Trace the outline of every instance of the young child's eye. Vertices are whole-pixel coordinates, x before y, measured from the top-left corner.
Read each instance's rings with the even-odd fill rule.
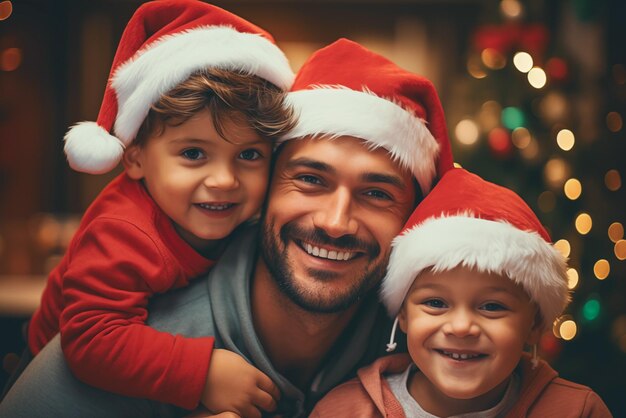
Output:
[[[185,158],[189,160],[196,160],[200,159],[204,156],[204,152],[201,150],[197,148],[190,148],[183,151],[182,151],[181,155]]]
[[[248,149],[243,151],[239,154],[239,158],[244,159],[242,160],[247,160],[251,161],[256,160],[262,157],[262,154],[258,151],[254,149]]]
[[[422,303],[427,306],[433,308],[435,308],[439,309],[446,308],[447,306],[444,301],[443,301],[439,299],[429,299],[422,302]]]
[[[497,312],[505,310],[507,310],[507,308],[503,305],[499,303],[495,302],[489,302],[482,305],[481,308],[482,309],[486,311],[493,312]]]

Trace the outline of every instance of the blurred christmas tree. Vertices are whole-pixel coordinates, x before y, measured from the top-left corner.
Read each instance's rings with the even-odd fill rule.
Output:
[[[475,29],[469,48],[464,94],[470,102],[464,104],[466,117],[451,121],[455,157],[460,164],[487,179],[517,191],[538,214],[561,252],[570,258],[569,286],[573,293],[573,301],[563,316],[540,344],[540,352],[564,377],[590,386],[600,394],[616,416],[626,416],[624,397],[626,392],[626,296],[626,242],[624,235],[626,220],[626,188],[621,185],[625,175],[626,141],[623,124],[626,104],[626,61],[623,50],[625,6],[620,2],[567,1],[523,3],[517,0],[503,0],[485,23]]]

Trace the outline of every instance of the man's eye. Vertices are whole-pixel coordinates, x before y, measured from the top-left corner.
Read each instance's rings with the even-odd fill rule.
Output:
[[[376,199],[385,200],[392,200],[392,198],[389,194],[384,192],[380,190],[371,190],[366,192],[366,195],[372,197]]]
[[[186,159],[191,160],[198,160],[204,157],[204,152],[201,150],[197,148],[192,148],[182,151],[181,155]]]
[[[447,307],[447,306],[444,301],[443,301],[439,299],[430,299],[423,302],[422,303],[427,306],[433,308],[441,309]]]
[[[297,177],[300,180],[306,183],[315,184],[321,184],[321,180],[318,178],[314,176],[310,175],[302,175]]]
[[[239,158],[244,159],[242,160],[247,160],[251,161],[256,160],[262,157],[262,154],[258,151],[254,149],[248,149],[243,151],[239,154]]]
[[[507,310],[507,308],[503,305],[499,303],[495,302],[489,302],[482,305],[481,308],[482,309],[486,311],[493,312],[497,312]]]

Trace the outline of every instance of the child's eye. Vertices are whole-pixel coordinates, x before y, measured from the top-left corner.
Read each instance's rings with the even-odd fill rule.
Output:
[[[439,299],[429,299],[422,302],[422,303],[427,306],[433,308],[439,309],[446,308],[447,306],[445,302]]]
[[[483,310],[491,312],[497,312],[507,310],[507,308],[503,305],[499,303],[495,302],[487,302],[489,303],[484,303],[481,307]]]
[[[243,151],[239,154],[239,158],[244,159],[242,160],[247,160],[251,161],[256,160],[262,157],[262,154],[258,151],[254,149],[248,149]]]
[[[189,160],[198,160],[204,157],[204,152],[201,150],[197,148],[190,148],[183,151],[182,151],[181,155],[185,158]]]

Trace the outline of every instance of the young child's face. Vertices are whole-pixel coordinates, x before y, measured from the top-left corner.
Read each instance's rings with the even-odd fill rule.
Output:
[[[180,235],[192,246],[202,248],[206,242],[225,238],[239,225],[257,213],[263,202],[268,182],[272,144],[267,140],[263,139],[250,127],[238,121],[226,120],[224,129],[228,142],[219,136],[213,124],[209,110],[203,110],[180,126],[166,126],[162,134],[149,137],[143,146],[129,149],[125,158],[127,172],[132,178],[143,181],[148,191],[157,204],[173,221]]]
[[[540,327],[535,322],[537,309],[523,289],[508,278],[497,274],[482,273],[463,267],[458,267],[452,270],[436,273],[425,271],[417,277],[408,293],[399,316],[400,327],[407,335],[408,349],[413,360],[427,381],[423,383],[431,387],[429,392],[439,394],[444,402],[448,398],[468,400],[480,397],[489,398],[489,392],[499,394],[507,383],[507,379],[519,362],[525,344],[534,344],[539,337]]]

